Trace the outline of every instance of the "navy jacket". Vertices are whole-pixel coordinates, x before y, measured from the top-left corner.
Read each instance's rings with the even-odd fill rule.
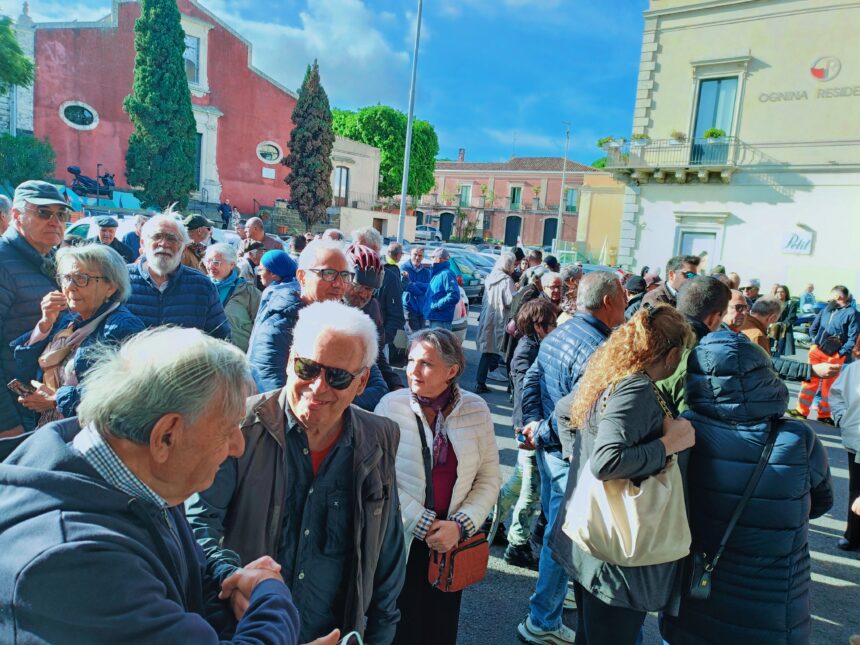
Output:
[[[422,266],[417,270],[409,259],[400,265],[401,271],[405,271],[409,277],[403,279],[402,292],[402,302],[407,311],[415,314],[423,316],[424,300],[431,277],[431,273],[430,269]]]
[[[130,311],[141,319],[147,328],[170,324],[186,328],[197,328],[214,337],[226,340],[230,340],[230,327],[216,290],[210,279],[201,273],[181,264],[171,277],[164,293],[156,287],[148,272],[143,269],[142,261],[128,266],[131,283],[131,294],[126,306]]]
[[[59,289],[53,277],[42,271],[44,258],[11,226],[0,240],[0,382],[0,433],[23,423],[31,428],[35,420],[33,413],[18,404],[15,395],[6,388],[6,384],[15,376],[15,360],[9,343],[24,333],[31,331],[41,316],[41,300],[48,292]]]
[[[376,297],[380,305],[386,344],[394,341],[397,331],[405,328],[405,318],[403,313],[401,279],[399,266],[385,263],[383,274],[383,284],[377,291]]]
[[[571,455],[573,436],[560,436],[555,418],[555,407],[557,402],[573,390],[584,373],[587,362],[596,349],[607,339],[611,332],[609,327],[588,312],[577,312],[573,317],[565,322],[544,338],[536,360],[529,369],[523,381],[522,410],[523,425],[536,421],[542,421],[534,436],[536,446],[548,451],[563,449],[565,456]]]
[[[843,344],[839,350],[839,355],[845,357],[847,362],[851,362],[853,349],[860,331],[860,318],[854,304],[830,311],[826,308],[819,312],[810,327],[809,334],[815,344],[820,345],[826,337],[836,335],[841,337]]]
[[[118,239],[114,238],[108,246],[120,254],[126,263],[133,263],[139,255],[139,253],[133,253],[129,247]],[[98,237],[94,240],[96,244],[103,244]]]
[[[237,626],[227,602],[217,600],[218,584],[206,575],[204,555],[195,542],[181,505],[165,512],[143,499],[132,497],[111,486],[68,444],[79,429],[75,418],[45,425],[25,441],[0,465],[0,637],[2,643],[218,643],[221,636],[238,643],[298,643],[299,617],[285,584],[268,580],[254,587],[249,608]]]
[[[125,307],[121,305],[104,319],[101,323],[81,344],[70,359],[73,363],[76,376],[79,382],[91,366],[91,350],[96,343],[107,344],[118,344],[126,338],[145,329],[143,322]],[[73,323],[76,329],[84,323],[77,314],[66,312],[60,316],[45,339],[31,346],[27,345],[32,332],[24,334],[12,343],[17,367],[15,376],[25,383],[33,379],[42,379],[42,372],[38,364],[38,358],[55,335]],[[79,385],[59,387],[55,396],[58,411],[66,418],[75,417],[82,389]],[[106,305],[97,311],[94,317],[100,315]]]
[[[706,601],[684,601],[677,619],[666,615],[664,637],[673,645],[710,643],[808,644],[811,630],[810,595],[811,568],[808,541],[809,519],[821,516],[832,506],[831,480],[826,451],[812,428],[805,423],[780,419],[788,404],[788,390],[771,367],[771,359],[743,335],[721,330],[705,336],[689,356],[685,395],[691,409],[683,414],[696,428],[696,444],[690,453],[687,494],[693,549],[713,554],[760,457],[771,426],[779,423],[779,432],[768,466],[733,532],[712,579],[711,597]]]
[[[423,314],[425,319],[429,321],[438,321],[450,323],[453,321],[455,309],[460,299],[459,287],[455,275],[450,268],[450,260],[431,265],[431,278],[426,293],[423,306]]]
[[[140,254],[140,248],[141,240],[136,231],[132,230],[124,235],[121,241],[131,252],[133,256],[133,261],[136,261]]]
[[[513,400],[512,423],[515,428],[523,425],[522,403],[523,393],[523,385],[526,373],[537,357],[540,346],[540,341],[536,335],[529,335],[521,338],[517,344],[510,365],[510,374],[513,387]]]

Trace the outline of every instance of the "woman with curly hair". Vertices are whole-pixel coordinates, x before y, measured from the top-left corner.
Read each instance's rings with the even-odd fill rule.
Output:
[[[573,401],[571,419],[573,426],[582,429],[575,454],[578,471],[588,464],[597,480],[630,479],[637,484],[664,469],[670,456],[691,448],[695,442],[693,426],[686,419],[676,419],[654,383],[673,374],[685,349],[693,347],[694,335],[684,316],[668,304],[641,309],[631,320],[615,330],[604,345],[591,358]],[[634,645],[648,611],[677,613],[680,597],[682,561],[645,566],[627,567],[605,563],[571,542],[570,560],[565,566],[573,581],[578,610],[577,643],[592,645]],[[569,485],[566,496],[572,495],[573,487]]]

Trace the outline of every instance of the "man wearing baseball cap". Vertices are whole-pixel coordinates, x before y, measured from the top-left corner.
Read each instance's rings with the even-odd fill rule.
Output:
[[[69,206],[55,185],[42,181],[25,181],[16,188],[11,207],[11,225],[0,240],[0,385],[4,386],[0,393],[0,436],[13,436],[33,428],[35,423],[35,414],[17,404],[16,395],[4,387],[14,376],[15,360],[9,345],[10,341],[33,329],[41,316],[41,300],[48,293],[57,289],[53,259],[53,250],[64,238]]]
[[[127,264],[133,263],[136,257],[129,247],[116,238],[116,234],[118,226],[118,222],[114,217],[107,216],[97,218],[96,222],[99,228],[98,239],[99,243],[109,246],[120,254]]]
[[[191,241],[184,249],[182,257],[182,264],[190,267],[205,273],[206,271],[202,263],[207,247],[211,242],[211,232],[213,223],[209,220],[201,215],[197,214],[192,214],[187,216],[183,221]]]
[[[451,330],[456,306],[459,302],[460,298],[459,286],[455,275],[450,268],[450,254],[445,248],[440,247],[435,250],[432,256],[434,264],[431,269],[431,279],[427,289],[424,304],[424,317],[430,328],[443,328]]]
[[[627,294],[627,307],[625,310],[625,320],[629,320],[641,307],[643,298],[647,291],[647,286],[645,278],[634,275],[627,278],[624,284],[624,288]]]

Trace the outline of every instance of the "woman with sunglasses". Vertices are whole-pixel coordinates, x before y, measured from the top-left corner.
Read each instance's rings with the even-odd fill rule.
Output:
[[[116,343],[144,329],[144,323],[123,305],[131,292],[127,267],[123,258],[107,245],[91,245],[61,248],[57,253],[57,281],[61,290],[47,293],[41,301],[41,317],[33,330],[12,342],[16,363],[16,378],[26,384],[35,379],[40,381],[35,392],[19,398],[19,403],[40,415],[38,426],[57,419],[74,417],[80,397],[80,381],[97,356],[92,351],[97,343]]]
[[[452,332],[442,329],[424,329],[412,335],[407,368],[408,388],[387,394],[376,407],[375,414],[394,420],[400,427],[401,436],[396,461],[397,481],[408,554],[405,583],[398,601],[401,616],[394,643],[406,645],[454,645],[456,641],[462,592],[443,592],[431,586],[427,579],[431,551],[445,554],[461,541],[475,534],[496,501],[501,482],[498,450],[495,439],[493,422],[487,404],[478,396],[460,389],[457,382],[465,367],[465,357],[459,341]],[[424,456],[420,432],[429,450],[433,504],[428,506]]]
[[[236,265],[238,259],[236,251],[230,244],[220,243],[206,247],[203,263],[207,274],[214,284],[231,329],[231,342],[243,351],[247,352],[249,339],[261,300],[261,294],[255,285],[249,283],[240,275]]]

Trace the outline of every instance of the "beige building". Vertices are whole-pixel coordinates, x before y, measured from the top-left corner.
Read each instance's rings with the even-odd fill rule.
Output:
[[[760,0],[651,0],[645,23],[631,142],[617,141],[607,146],[608,168],[627,183],[618,260],[632,268],[663,265],[670,256],[680,253],[701,255],[707,268],[722,264],[746,278],[758,277],[764,285],[787,283],[795,293],[811,280],[822,297],[833,284],[844,283],[856,293],[860,287],[860,275],[853,251],[860,241],[860,61],[857,39],[860,5],[852,0],[785,0],[777,3]]]

